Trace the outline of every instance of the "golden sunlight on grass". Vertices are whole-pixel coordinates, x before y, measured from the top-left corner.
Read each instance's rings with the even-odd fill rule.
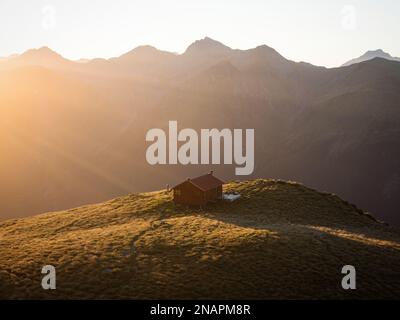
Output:
[[[243,196],[234,203],[219,202],[202,209],[181,207],[173,205],[171,192],[162,191],[128,195],[102,203],[85,206],[65,211],[48,213],[24,219],[10,220],[0,223],[0,298],[77,298],[137,299],[232,298],[264,299],[337,298],[384,298],[400,292],[400,236],[398,231],[382,224],[336,196],[315,191],[297,183],[260,179],[252,181],[228,183],[224,191],[237,191]],[[358,274],[359,288],[350,294],[340,288],[341,269],[344,264],[355,264]],[[47,264],[55,265],[57,272],[57,290],[45,291],[41,289],[41,267]]]
[[[334,229],[326,227],[321,227],[309,226],[309,228],[323,232],[332,235],[345,239],[347,239],[374,246],[380,246],[392,248],[400,251],[400,242],[384,240],[367,236],[364,234],[360,234],[349,232],[345,230]]]

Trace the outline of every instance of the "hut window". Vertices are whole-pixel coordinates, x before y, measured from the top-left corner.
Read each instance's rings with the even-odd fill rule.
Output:
[[[180,196],[181,194],[181,190],[176,189],[175,191],[175,195]]]

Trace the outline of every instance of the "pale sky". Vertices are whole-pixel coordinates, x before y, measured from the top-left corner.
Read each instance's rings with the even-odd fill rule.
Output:
[[[246,49],[265,44],[274,48],[288,59],[332,67],[340,65],[350,59],[361,55],[366,51],[380,48],[395,56],[400,56],[400,0],[392,0],[225,0],[107,0],[0,0],[0,56],[7,56],[14,53],[20,53],[30,48],[47,46],[70,59],[102,57],[107,58],[118,56],[140,45],[149,44],[159,49],[181,53],[195,40],[208,36],[233,48]]]

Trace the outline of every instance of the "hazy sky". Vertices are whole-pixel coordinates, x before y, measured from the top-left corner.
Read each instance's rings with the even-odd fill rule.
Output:
[[[0,0],[0,57],[47,45],[69,59],[118,56],[139,45],[150,44],[160,49],[182,53],[192,41],[208,36],[234,48],[245,49],[265,44],[274,48],[287,58],[297,61],[306,61],[317,65],[336,66],[371,49],[381,48],[395,56],[400,56],[400,0],[394,0],[245,0],[197,0],[142,0],[91,0]]]

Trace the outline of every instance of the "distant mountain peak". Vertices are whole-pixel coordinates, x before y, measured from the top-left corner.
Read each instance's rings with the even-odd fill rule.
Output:
[[[61,55],[60,55],[46,46],[44,46],[37,49],[30,49],[24,52],[21,56],[22,57],[36,56],[47,57],[61,57]]]
[[[185,52],[185,54],[217,54],[226,53],[232,50],[231,48],[227,46],[222,43],[207,37],[204,38],[200,40],[197,40],[189,46]]]
[[[378,57],[391,59],[392,58],[393,58],[390,54],[386,52],[381,49],[376,49],[378,50],[370,50],[365,53],[362,57],[368,57],[370,56],[374,58]]]
[[[52,50],[47,46],[41,46],[43,47],[36,48],[32,48],[25,51],[24,53],[29,52],[50,52],[54,51]]]
[[[275,49],[264,44],[264,45],[257,46],[257,47],[253,49],[249,49],[251,50],[265,54],[267,53],[268,54],[278,55],[283,58]]]
[[[366,52],[369,53],[381,53],[388,54],[381,49],[378,49],[376,50],[370,50]]]
[[[112,60],[137,60],[135,59],[146,60],[161,57],[170,57],[176,55],[173,53],[169,52],[157,49],[158,48],[148,45],[141,45],[122,55],[120,57],[111,59]]]
[[[149,45],[142,45],[140,46],[139,46],[130,51],[131,52],[139,52],[144,53],[155,52],[159,51],[158,49],[153,46]]]
[[[126,58],[137,55],[152,55],[158,52],[159,50],[152,46],[148,45],[144,45],[136,47],[135,48],[121,55],[119,58]]]
[[[351,60],[342,65],[343,66],[350,66],[350,65],[370,60],[377,58],[382,58],[384,59],[396,61],[400,61],[400,58],[394,57],[389,54],[381,49],[378,49],[374,50],[370,50],[366,52],[361,56],[357,58]]]
[[[36,51],[47,52],[54,52],[54,51],[50,49],[50,48],[46,46],[43,46],[41,47],[35,50],[38,50]]]

